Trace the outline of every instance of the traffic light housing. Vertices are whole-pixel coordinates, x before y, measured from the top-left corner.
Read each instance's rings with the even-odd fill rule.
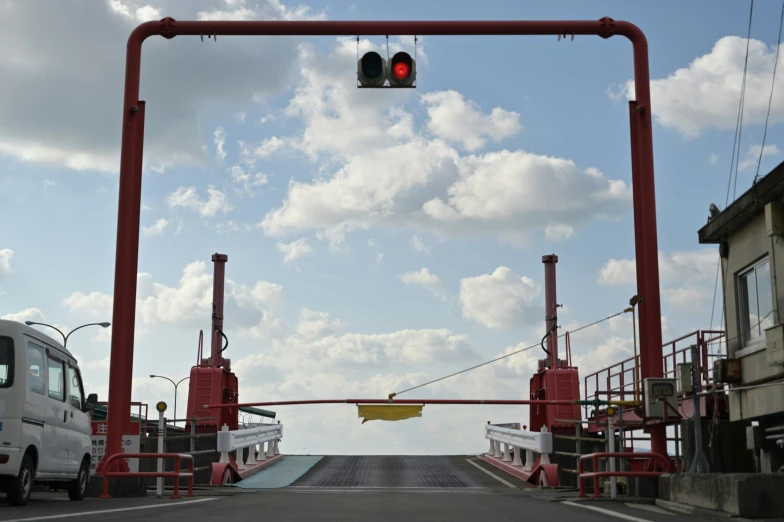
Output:
[[[398,52],[389,60],[384,59],[379,53],[372,51],[363,55],[359,60],[357,66],[358,88],[415,88],[416,72],[416,62],[407,52]]]
[[[390,86],[397,87],[406,87],[413,86],[416,78],[416,64],[413,58],[407,52],[397,52],[388,63],[388,69],[387,74]]]
[[[377,52],[367,52],[358,62],[358,79],[361,86],[368,87],[379,87],[383,86],[386,80],[386,60],[380,56]]]

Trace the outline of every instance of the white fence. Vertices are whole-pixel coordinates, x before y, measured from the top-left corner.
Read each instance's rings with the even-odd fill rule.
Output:
[[[511,461],[513,466],[524,466],[521,457],[522,450],[526,451],[525,471],[531,471],[534,460],[533,453],[538,453],[541,457],[540,463],[549,465],[549,455],[553,450],[553,444],[552,433],[548,432],[546,427],[543,427],[541,432],[533,432],[493,425],[486,425],[486,438],[490,440],[490,447],[489,454],[506,462]],[[510,448],[514,448],[514,460],[510,454]],[[502,452],[501,444],[505,445]]]
[[[282,437],[282,424],[273,424],[261,425],[250,428],[231,431],[225,423],[221,430],[217,435],[217,449],[221,454],[220,462],[229,462],[228,453],[236,451],[236,458],[237,468],[241,470],[254,466],[259,462],[280,454],[278,447],[278,442]],[[250,448],[247,459],[243,463],[243,452],[244,448]],[[257,446],[260,446],[257,460],[256,455]],[[267,446],[266,452],[264,448],[265,442]]]

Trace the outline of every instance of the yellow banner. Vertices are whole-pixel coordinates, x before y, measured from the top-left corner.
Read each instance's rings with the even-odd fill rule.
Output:
[[[375,420],[394,421],[403,420],[415,417],[421,417],[423,405],[397,405],[391,404],[389,405],[358,405],[358,416],[363,419],[363,424],[370,420]]]

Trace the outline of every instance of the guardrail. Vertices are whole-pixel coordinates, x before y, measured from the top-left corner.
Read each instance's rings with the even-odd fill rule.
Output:
[[[578,465],[579,497],[585,498],[585,488],[584,481],[588,478],[593,478],[593,493],[592,498],[602,498],[597,479],[601,477],[657,477],[665,473],[674,472],[674,468],[669,459],[658,453],[648,452],[626,453],[628,452],[598,452],[581,456]],[[598,471],[598,462],[600,458],[644,458],[646,457],[652,460],[659,461],[665,471]],[[592,459],[593,471],[588,473],[584,473],[584,462],[589,459]]]
[[[236,461],[238,470],[257,465],[255,446],[261,445],[258,455],[260,461],[264,461],[268,457],[272,457],[280,454],[278,450],[278,442],[282,435],[283,426],[279,424],[260,426],[244,429],[230,431],[226,424],[217,434],[217,449],[221,454],[220,464],[229,462],[228,456],[230,452],[237,451]],[[244,463],[242,453],[245,448],[250,448],[247,459]],[[267,443],[267,451],[264,451],[263,443]]]
[[[483,460],[525,481],[542,486],[554,486],[558,485],[557,465],[550,463],[549,456],[553,451],[553,435],[544,426],[541,432],[532,432],[518,429],[519,423],[515,428],[505,427],[510,425],[492,425],[488,423],[486,427],[486,437],[490,442],[490,450]],[[525,451],[525,463],[522,459],[522,451]],[[534,453],[538,454],[538,458],[534,459]],[[503,452],[501,448],[502,443],[504,447]]]
[[[157,459],[168,458],[176,459],[174,472],[157,471],[151,472],[124,472],[104,471],[102,492],[100,498],[105,499],[111,498],[108,491],[108,479],[112,477],[148,477],[175,478],[174,484],[173,495],[169,498],[176,499],[182,498],[179,494],[179,482],[182,477],[188,477],[188,492],[185,497],[193,497],[194,465],[194,460],[192,455],[176,453],[116,453],[106,458],[104,462],[105,470],[109,470],[109,463],[117,458],[153,458]],[[181,459],[187,459],[189,462],[189,472],[181,472]]]

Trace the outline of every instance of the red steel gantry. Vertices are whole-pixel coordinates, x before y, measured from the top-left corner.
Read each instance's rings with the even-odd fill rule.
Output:
[[[127,45],[123,107],[117,238],[111,348],[108,425],[106,455],[97,471],[102,472],[104,462],[111,462],[111,470],[127,470],[125,459],[108,460],[108,456],[121,452],[121,435],[130,428],[128,415],[131,399],[140,218],[145,104],[139,97],[142,43],[149,37],[156,35],[169,39],[179,35],[239,35],[338,36],[406,34],[415,35],[596,35],[606,39],[616,35],[626,37],[633,45],[635,100],[629,102],[631,138],[635,244],[639,309],[642,378],[662,376],[662,344],[657,231],[656,219],[650,86],[647,38],[635,24],[606,17],[595,21],[231,21],[176,21],[171,18],[141,24],[130,34]],[[666,454],[666,434],[664,425],[650,426],[653,452]]]

